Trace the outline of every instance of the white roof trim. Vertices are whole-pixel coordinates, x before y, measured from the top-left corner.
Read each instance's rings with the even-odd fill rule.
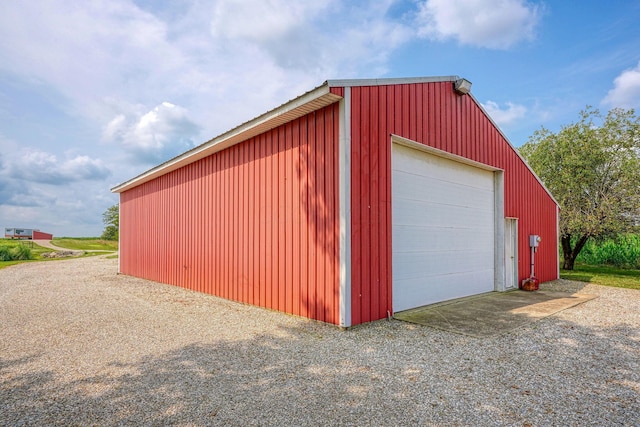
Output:
[[[330,92],[330,86],[326,83],[278,107],[263,114],[180,155],[112,188],[111,192],[120,193],[130,189],[220,151],[291,121],[336,102],[343,98]]]
[[[433,76],[429,77],[397,78],[365,79],[351,79],[331,80],[327,80],[327,84],[331,87],[347,87],[370,86],[379,86],[388,85],[409,84],[426,83],[447,82],[454,82],[460,78],[457,76]]]

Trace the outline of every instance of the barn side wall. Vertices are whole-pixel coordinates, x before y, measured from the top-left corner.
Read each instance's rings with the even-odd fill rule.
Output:
[[[252,304],[335,324],[339,323],[338,244],[338,107],[336,103],[132,189],[121,193],[120,268],[122,273],[175,285],[245,303]]]
[[[518,217],[519,231],[519,280],[529,276],[530,268],[528,234],[539,234],[543,239],[536,256],[536,276],[543,281],[556,279],[558,270],[556,207],[554,202],[509,144],[471,97],[457,95],[453,90],[453,82],[351,87],[351,175],[352,325],[382,318],[392,311],[391,296],[392,275],[391,246],[391,227],[390,136],[394,134],[504,170],[505,205],[504,217]]]

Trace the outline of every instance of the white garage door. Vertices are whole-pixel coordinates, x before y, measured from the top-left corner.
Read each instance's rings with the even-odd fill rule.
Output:
[[[392,143],[392,226],[393,310],[399,311],[447,300],[494,290],[494,254],[495,222],[494,173],[489,171],[421,151],[416,149]]]

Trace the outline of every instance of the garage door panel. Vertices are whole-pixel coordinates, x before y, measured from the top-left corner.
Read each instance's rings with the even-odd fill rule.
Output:
[[[487,201],[487,197],[494,192],[491,186],[483,185],[477,185],[481,182],[477,181],[467,184],[458,183],[460,182],[424,178],[416,175],[404,173],[400,171],[396,171],[394,175],[394,180],[397,180],[397,186],[403,188],[402,197],[409,199],[414,199],[419,200],[424,194],[422,190],[427,187],[430,188],[428,201],[435,203],[453,204],[462,202],[466,206],[470,206],[481,205]],[[461,195],[461,198],[452,199],[451,194]]]
[[[486,229],[470,228],[460,229],[456,231],[440,227],[418,227],[396,226],[393,229],[393,236],[394,242],[398,240],[402,239],[403,243],[402,248],[398,248],[393,252],[400,254],[410,252],[434,252],[450,250],[460,250],[467,249],[471,251],[476,251],[487,250],[488,246],[493,244],[494,235],[492,229]],[[428,246],[424,245],[426,240],[431,241]]]
[[[495,196],[493,172],[411,148],[392,144],[392,232],[393,310],[397,311],[446,300],[491,291],[494,287]]]
[[[471,272],[462,272],[431,277],[428,281],[422,278],[408,279],[398,281],[398,285],[407,291],[398,295],[394,294],[394,311],[400,311],[412,308],[457,298],[488,292],[483,283],[493,280],[493,269],[484,269],[486,270]]]
[[[469,191],[478,190],[483,190],[490,187],[493,179],[487,179],[492,175],[487,171],[482,171],[490,174],[487,176],[470,176],[466,179],[458,179],[454,176],[445,176],[441,177],[423,176],[413,173],[409,173],[403,170],[393,170],[398,179],[398,184],[402,184],[407,186],[407,188],[418,187],[425,185],[433,185],[434,187],[438,187],[443,183],[448,183],[445,185],[450,185],[463,190],[465,189],[469,189]]]
[[[393,263],[394,278],[401,280],[415,278],[424,278],[429,279],[430,277],[449,274],[454,268],[461,272],[469,272],[478,271],[484,269],[489,263],[493,262],[493,255],[490,253],[477,251],[459,250],[458,251],[438,252],[417,252],[405,253],[400,260]],[[463,258],[465,264],[462,268],[456,264]]]
[[[394,223],[398,225],[409,226],[418,226],[424,224],[426,215],[431,219],[429,225],[433,227],[446,227],[469,228],[469,224],[484,222],[490,222],[494,216],[494,210],[493,205],[481,207],[464,207],[460,206],[456,207],[449,204],[436,204],[420,201],[403,199],[402,201],[405,208],[398,212],[396,217],[394,217]],[[451,212],[455,208],[456,214],[452,217]]]

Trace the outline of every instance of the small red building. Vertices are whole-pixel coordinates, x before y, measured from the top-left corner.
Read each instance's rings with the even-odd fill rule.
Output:
[[[5,238],[16,239],[39,240],[53,240],[53,235],[49,233],[42,232],[38,230],[34,229],[18,228],[5,228]]]
[[[120,272],[347,327],[382,318],[405,309],[479,293],[512,289],[530,275],[530,235],[542,237],[535,256],[535,274],[542,282],[558,278],[557,203],[469,91],[470,83],[457,77],[428,77],[422,78],[366,80],[331,80],[295,99],[111,189],[120,194]]]

